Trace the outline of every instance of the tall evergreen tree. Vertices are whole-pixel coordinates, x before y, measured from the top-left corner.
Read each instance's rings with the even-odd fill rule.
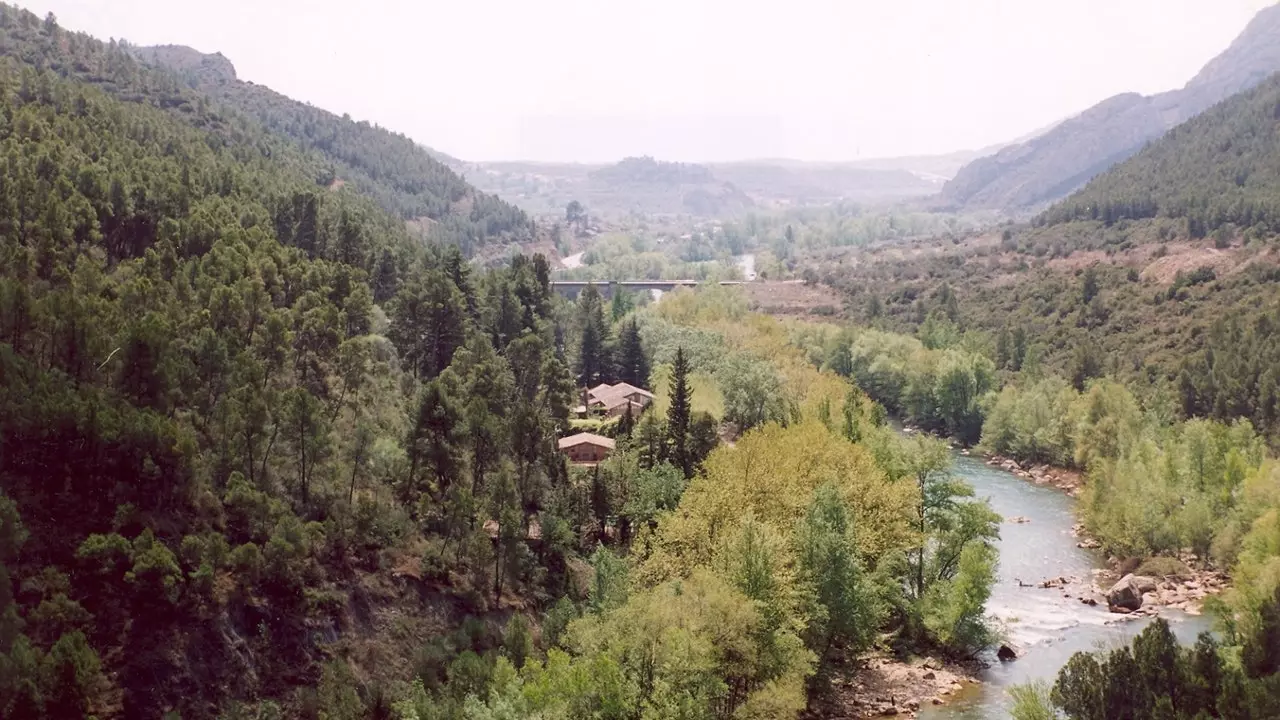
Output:
[[[693,456],[690,450],[691,394],[688,382],[690,369],[683,347],[678,347],[672,370],[669,395],[670,402],[667,414],[668,445],[672,464],[681,470],[687,478],[693,475]]]
[[[608,326],[604,316],[602,296],[594,284],[588,284],[580,295],[578,302],[578,320],[581,331],[577,369],[578,383],[584,387],[590,387],[612,378],[612,360],[609,347]]]
[[[644,350],[636,320],[632,318],[622,329],[619,335],[618,349],[619,363],[619,377],[622,381],[638,387],[647,387],[650,373],[649,362]]]
[[[439,270],[431,270],[403,287],[393,301],[390,335],[418,379],[433,379],[448,366],[454,353],[465,341],[466,329],[465,300],[450,278]]]

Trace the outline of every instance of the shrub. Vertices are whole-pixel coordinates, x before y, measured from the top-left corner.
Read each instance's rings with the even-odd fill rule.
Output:
[[[1190,569],[1181,561],[1173,557],[1156,556],[1148,559],[1141,564],[1134,573],[1138,575],[1155,577],[1176,576],[1185,576],[1190,574]]]
[[[514,613],[510,619],[504,631],[503,644],[503,651],[517,669],[523,668],[527,658],[531,656],[533,651],[533,641],[529,623],[525,616],[519,613]]]

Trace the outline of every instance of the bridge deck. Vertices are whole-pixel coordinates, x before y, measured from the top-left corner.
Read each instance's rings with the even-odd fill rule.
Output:
[[[614,288],[637,291],[657,290],[670,291],[683,287],[696,287],[702,283],[695,280],[626,280],[622,281],[550,281],[552,289],[567,296],[575,296],[589,285],[596,285],[602,295],[610,296]],[[718,281],[718,285],[725,286],[742,285],[742,281]]]

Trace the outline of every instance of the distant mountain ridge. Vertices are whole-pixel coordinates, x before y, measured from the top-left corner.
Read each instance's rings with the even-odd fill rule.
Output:
[[[1229,48],[1206,65],[1184,88],[1147,97],[1134,93],[1115,95],[1042,135],[967,164],[943,188],[942,201],[952,207],[1018,210],[1036,207],[1068,195],[1105,170],[1137,153],[1148,143],[1228,97],[1254,87],[1280,69],[1280,4],[1260,11]]]
[[[591,215],[616,216],[636,213],[669,216],[685,215],[704,218],[735,217],[754,207],[754,201],[739,188],[716,175],[705,165],[661,161],[645,156],[627,158],[612,164],[545,163],[541,162],[495,162],[473,163],[455,161],[450,165],[482,189],[516,204],[529,212],[546,216],[563,214],[566,204],[575,200],[584,204]]]
[[[1049,225],[1081,220],[1107,223],[1160,217],[1185,220],[1188,235],[1198,239],[1229,225],[1262,238],[1280,232],[1280,72],[1253,89],[1230,98],[1179,126],[1129,159],[1090,181],[1085,187],[1048,209],[1036,222]],[[1228,232],[1222,238],[1229,243],[1236,233]]]
[[[789,160],[766,160],[702,164],[663,162],[649,157],[632,157],[610,165],[521,161],[481,162],[450,161],[450,165],[486,192],[496,194],[534,214],[561,214],[566,204],[574,199],[584,203],[592,214],[612,215],[637,213],[720,218],[732,217],[757,208],[828,205],[836,202],[879,203],[922,198],[937,194],[940,180],[927,177],[929,173],[896,167],[872,168],[846,163],[817,163]]]
[[[931,195],[938,191],[938,183],[911,171],[899,168],[865,168],[847,164],[802,163],[793,161],[788,163],[762,161],[757,162],[720,163],[711,166],[712,171],[719,177],[739,187],[762,203],[786,205],[820,205],[846,200],[858,202],[886,202]]]
[[[825,162],[771,157],[697,164],[656,161],[651,158],[627,158],[614,164],[593,164],[528,161],[467,162],[433,149],[427,151],[487,192],[497,194],[530,212],[540,214],[559,213],[568,201],[577,199],[596,211],[605,213],[656,212],[660,214],[689,214],[713,217],[732,215],[754,206],[771,207],[815,206],[843,202],[875,204],[922,200],[931,196],[965,164],[1049,132],[1057,123],[1037,130],[1005,143],[944,154],[873,158],[862,160]],[[658,182],[684,186],[686,191],[655,204],[654,191]],[[647,202],[633,202],[622,195],[628,183],[639,183],[632,190],[651,194]]]

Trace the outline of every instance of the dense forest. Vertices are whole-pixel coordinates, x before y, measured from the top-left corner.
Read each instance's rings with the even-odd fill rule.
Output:
[[[1277,150],[1277,128],[1280,124],[1280,76],[1275,76],[1258,87],[1229,99],[1170,131],[1130,160],[1091,181],[1086,187],[1043,213],[1036,222],[1054,225],[1075,220],[1099,220],[1110,226],[1118,221],[1162,217],[1183,220],[1190,238],[1204,238],[1230,225],[1252,236],[1271,236],[1280,230],[1280,169],[1280,157]]]
[[[409,139],[369,125],[342,118],[280,96],[263,87],[234,79],[234,69],[217,64],[197,63],[205,72],[193,71],[190,61],[173,69],[162,61],[196,52],[183,49],[137,49],[124,42],[105,43],[83,34],[60,29],[54,40],[44,22],[23,11],[7,5],[0,43],[4,55],[34,68],[95,86],[126,103],[145,103],[168,111],[175,120],[211,134],[211,142],[236,145],[304,173],[313,187],[337,190],[346,182],[399,218],[429,220],[429,238],[458,245],[468,255],[490,241],[507,242],[531,239],[533,230],[524,214],[500,200],[477,191]]]
[[[233,709],[229,699],[274,698],[301,685],[346,693],[344,670],[325,665],[321,637],[335,633],[349,592],[376,604],[351,578],[381,562],[379,552],[421,527],[451,567],[470,567],[464,548],[482,545],[480,597],[508,586],[557,588],[565,582],[564,548],[546,542],[537,558],[493,552],[479,522],[499,517],[507,535],[549,505],[566,478],[553,445],[573,392],[568,370],[556,356],[546,262],[538,258],[474,276],[454,246],[431,250],[411,240],[401,222],[357,195],[317,189],[307,156],[289,153],[240,120],[194,124],[161,107],[178,96],[121,52],[5,7],[0,22],[29,64],[6,58],[0,101],[4,161],[0,338],[4,572],[0,700],[7,717],[156,716],[173,709],[195,718]],[[157,91],[133,98],[60,76],[38,52],[42,45],[67,50],[89,72],[120,73]],[[457,471],[467,447],[481,442],[503,462],[470,464],[467,483]]]
[[[409,138],[362,121],[336,115],[286,97],[259,84],[237,80],[229,62],[204,56],[188,48],[164,46],[149,48],[127,48],[138,57],[159,67],[175,70],[191,87],[250,117],[256,118],[268,131],[286,137],[305,149],[318,152],[329,165],[317,181],[326,186],[351,183],[360,192],[373,198],[387,210],[408,220],[425,218],[443,225],[432,229],[436,238],[460,245],[469,254],[487,241],[529,240],[533,231],[524,213],[495,196],[477,191],[445,164]]]
[[[316,179],[330,161],[161,70],[140,64],[126,45],[103,44],[5,5],[0,11],[6,53],[0,76],[0,409],[0,715],[7,717],[363,718],[794,717],[829,688],[819,679],[863,651],[970,657],[995,639],[982,611],[993,579],[998,516],[950,473],[942,441],[901,438],[884,425],[885,411],[840,377],[810,365],[777,320],[752,314],[735,291],[682,291],[647,309],[588,289],[573,303],[552,294],[546,258],[521,256],[484,272],[465,260],[459,243],[419,243],[379,192],[334,191]],[[651,385],[658,395],[651,411],[606,422],[570,416],[584,386],[621,380]],[[557,450],[557,439],[584,427],[612,435],[618,450],[596,466],[571,466]]]

